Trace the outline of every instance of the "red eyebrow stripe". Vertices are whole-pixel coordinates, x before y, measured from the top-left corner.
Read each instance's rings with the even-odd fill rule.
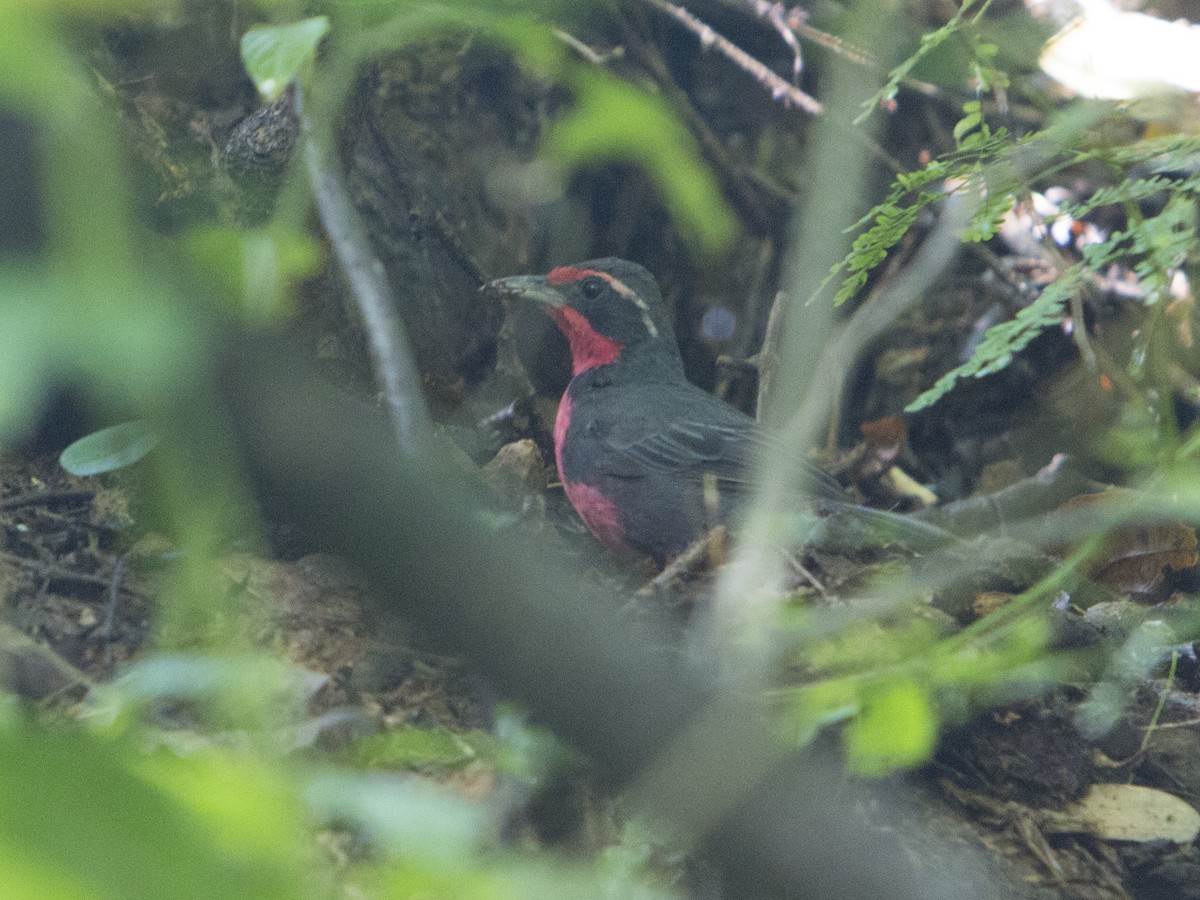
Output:
[[[551,286],[557,286],[580,280],[586,277],[593,276],[599,277],[611,283],[612,276],[604,272],[588,269],[583,269],[571,266],[563,266],[552,269],[545,278]]]

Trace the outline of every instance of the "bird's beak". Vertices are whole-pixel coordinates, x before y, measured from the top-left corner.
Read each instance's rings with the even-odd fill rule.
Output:
[[[512,296],[554,307],[565,305],[561,294],[550,285],[544,276],[515,276],[495,280],[484,285],[483,290],[496,294]]]

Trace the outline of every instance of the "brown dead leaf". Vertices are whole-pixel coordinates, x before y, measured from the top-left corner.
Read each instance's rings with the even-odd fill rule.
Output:
[[[871,447],[878,449],[888,448],[895,452],[905,445],[907,441],[907,427],[903,416],[897,414],[888,416],[869,422],[865,422],[859,427],[864,438]]]
[[[1121,593],[1150,594],[1159,589],[1168,574],[1194,568],[1200,560],[1197,536],[1194,528],[1183,523],[1152,523],[1120,527],[1109,535],[1102,552],[1087,564],[1086,573],[1092,579]],[[1077,509],[1110,501],[1119,491],[1108,491],[1103,493],[1080,495],[1066,502],[1060,509]]]

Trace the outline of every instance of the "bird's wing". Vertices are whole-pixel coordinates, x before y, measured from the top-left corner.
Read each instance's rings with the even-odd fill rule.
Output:
[[[721,424],[674,420],[641,439],[621,444],[614,435],[608,442],[608,460],[614,464],[611,474],[621,477],[644,477],[647,468],[681,473],[688,480],[701,481],[708,472],[716,475],[721,491],[744,496],[750,485],[746,467],[754,453],[775,442],[747,418],[745,423]],[[951,533],[907,516],[850,503],[845,491],[835,479],[813,463],[803,461],[801,492],[820,501],[819,516],[803,520],[804,542],[830,549],[848,551],[899,543],[912,549],[939,547],[956,540]]]
[[[721,402],[709,397],[713,404],[706,409],[705,420],[666,415],[656,416],[646,428],[646,419],[639,423],[626,420],[627,427],[615,427],[606,435],[607,457],[613,475],[620,476],[644,471],[643,467],[666,472],[676,472],[700,480],[710,472],[723,483],[732,488],[748,486],[751,468],[758,456],[775,443],[753,420]],[[846,500],[845,491],[837,481],[817,466],[805,461],[803,469],[804,492],[830,499]],[[669,396],[662,398],[669,403],[673,399]]]

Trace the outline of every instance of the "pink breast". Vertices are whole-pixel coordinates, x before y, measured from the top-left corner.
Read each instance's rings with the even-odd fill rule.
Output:
[[[564,476],[562,460],[562,449],[571,418],[572,402],[567,392],[560,402],[554,425],[554,440],[557,469],[566,494],[588,529],[597,539],[614,551],[625,547],[624,534],[615,505],[596,488],[583,482],[571,482]]]
[[[564,488],[568,498],[591,533],[610,549],[619,550],[625,548],[625,535],[620,523],[616,506],[596,488],[581,482],[572,483],[564,481]]]

